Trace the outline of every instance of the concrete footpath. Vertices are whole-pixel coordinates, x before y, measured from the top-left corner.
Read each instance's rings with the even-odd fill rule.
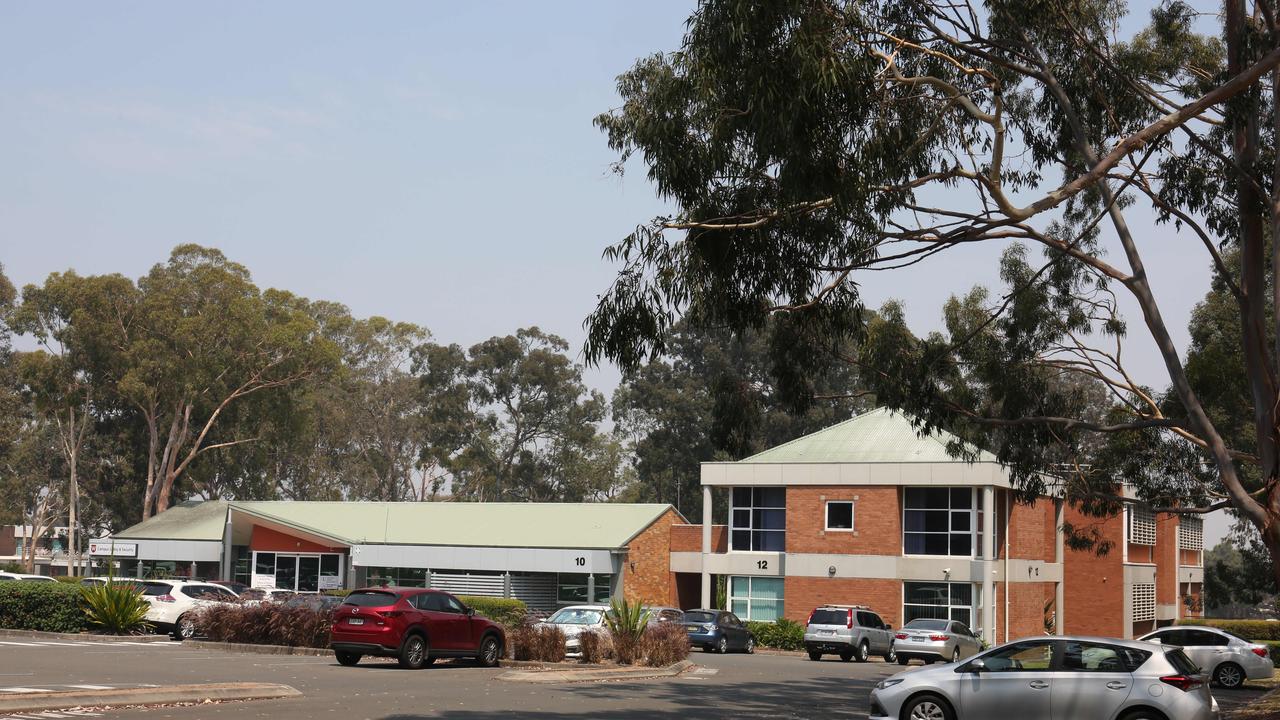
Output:
[[[150,705],[164,705],[213,701],[236,701],[301,697],[300,691],[286,685],[266,683],[210,683],[118,689],[53,691],[6,694],[0,697],[0,713],[19,713],[81,708],[99,708]]]

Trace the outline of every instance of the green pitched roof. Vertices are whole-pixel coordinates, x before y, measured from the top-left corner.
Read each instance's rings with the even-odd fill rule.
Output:
[[[888,409],[880,408],[738,461],[744,463],[930,463],[966,462],[947,453],[946,444],[958,438],[949,433],[921,436],[906,416]],[[996,458],[988,452],[979,451],[977,462],[996,462]]]
[[[222,540],[226,516],[227,501],[191,501],[172,506],[167,510],[121,532],[113,534],[113,538],[122,539],[210,540],[217,541]]]
[[[672,507],[665,504],[571,503],[522,503],[316,502],[294,501],[262,502],[231,501],[232,509],[348,544],[394,544],[542,548],[610,549],[622,547]],[[157,528],[175,533],[197,531],[188,525],[195,516],[211,515],[213,523],[198,522],[199,531],[213,535],[185,539],[221,539],[227,502],[215,501],[177,506],[119,534],[117,538],[176,538],[174,534],[157,534]],[[175,513],[182,516],[171,521],[167,517]]]

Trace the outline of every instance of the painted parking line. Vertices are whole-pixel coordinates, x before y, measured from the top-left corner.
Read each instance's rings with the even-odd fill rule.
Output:
[[[37,688],[13,687],[7,687],[5,688],[0,688],[0,692],[17,693],[40,693],[53,692],[53,690]]]
[[[31,647],[39,647],[39,645],[35,643],[16,642],[10,641],[0,641],[0,645],[18,646]]]
[[[87,690],[106,690],[113,689],[113,686],[108,686],[84,684],[69,684],[64,687]]]

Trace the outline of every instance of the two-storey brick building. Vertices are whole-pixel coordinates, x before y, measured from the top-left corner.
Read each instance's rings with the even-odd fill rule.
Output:
[[[671,529],[672,600],[685,607],[713,605],[717,580],[723,583],[726,606],[744,618],[769,621],[783,616],[800,622],[820,603],[867,603],[895,627],[916,617],[946,617],[966,622],[991,642],[1054,631],[1085,632],[1124,637],[1186,614],[1186,596],[1198,598],[1203,574],[1200,563],[1199,521],[1161,517],[1157,536],[1147,545],[1149,526],[1141,509],[1102,523],[1102,532],[1124,551],[1103,557],[1066,549],[1060,529],[1064,520],[1079,514],[1055,498],[1043,497],[1033,504],[1014,503],[1006,470],[989,453],[977,452],[974,463],[958,459],[946,452],[951,436],[919,436],[906,417],[878,409],[738,462],[703,463],[704,523]],[[728,503],[728,526],[711,524],[716,503]]]

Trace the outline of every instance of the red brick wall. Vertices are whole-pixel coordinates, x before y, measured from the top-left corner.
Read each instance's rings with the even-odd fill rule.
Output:
[[[332,552],[345,553],[348,549],[344,547],[328,547],[265,527],[255,525],[252,530],[250,548],[255,551],[268,552],[300,552],[307,553]]]
[[[997,642],[1001,643],[1027,637],[1042,636],[1044,632],[1044,611],[1045,603],[1055,598],[1055,584],[1050,582],[1021,583],[1016,582],[1009,584],[1010,601],[1008,609],[1008,637],[1005,636],[1005,583],[1000,583],[997,587]]]
[[[1175,584],[1177,569],[1177,516],[1166,514],[1159,514],[1155,516],[1156,526],[1156,544],[1154,551],[1156,570],[1156,604],[1171,604],[1180,602]]]
[[[892,486],[827,486],[799,487],[787,487],[786,550],[790,553],[827,553],[873,555],[902,555],[901,511],[899,489]],[[842,531],[825,531],[826,517],[825,503],[829,500],[854,500],[854,532]]]
[[[9,556],[17,556],[15,536],[15,526],[11,525],[0,526],[0,555]]]
[[[1129,543],[1128,548],[1128,560],[1132,563],[1155,563],[1155,550],[1154,546],[1142,545]],[[1157,536],[1157,543],[1161,539]]]
[[[1010,558],[1015,559],[1040,560],[1053,563],[1055,551],[1054,518],[1053,502],[1047,499],[1040,499],[1033,505],[1014,503],[1009,523],[1008,533]]]
[[[889,579],[787,577],[784,584],[785,604],[784,615],[789,619],[802,623],[806,621],[810,612],[821,604],[856,604],[867,605],[892,627],[900,627],[902,594],[902,581]]]
[[[627,557],[623,573],[623,594],[626,600],[661,605],[669,605],[678,601],[675,579],[670,567],[670,555],[673,527],[678,524],[689,527],[675,510],[670,509],[629,543]]]
[[[680,524],[671,526],[671,544],[670,551],[675,552],[702,552],[702,525],[696,525]],[[727,553],[727,525],[712,525],[712,542],[711,551],[715,553]]]
[[[1180,557],[1179,561],[1180,565],[1193,566],[1201,566],[1203,562],[1201,551],[1189,550],[1180,550]]]
[[[1088,517],[1072,507],[1065,510],[1066,521],[1081,530],[1096,528],[1106,538],[1117,544],[1107,555],[1099,557],[1093,550],[1076,551],[1066,547],[1064,563],[1064,629],[1067,634],[1124,637],[1124,584],[1123,561],[1119,544],[1123,540],[1122,515],[1104,519]]]

